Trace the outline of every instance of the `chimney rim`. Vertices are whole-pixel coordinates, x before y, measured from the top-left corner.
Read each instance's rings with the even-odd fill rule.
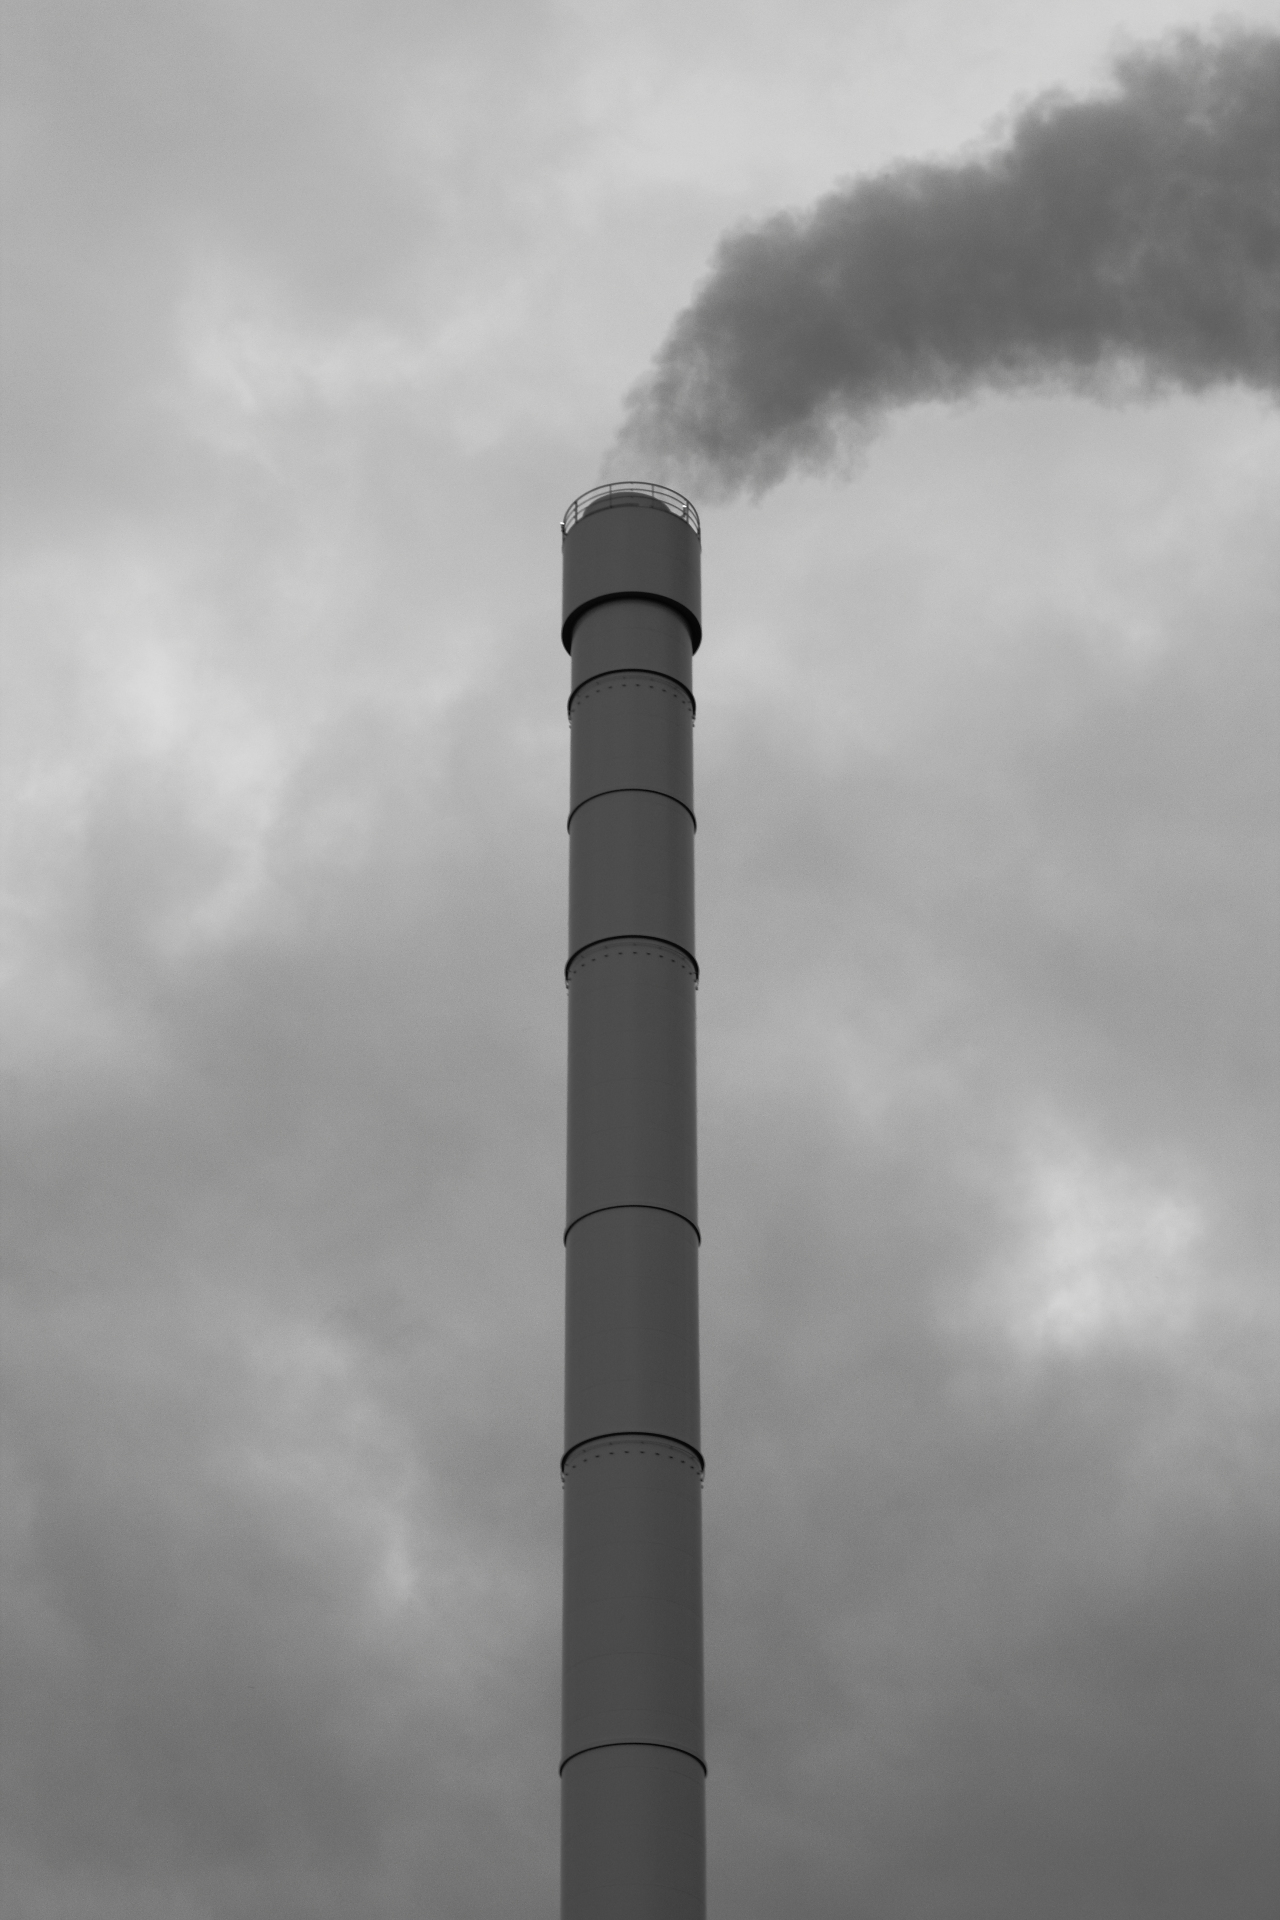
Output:
[[[700,517],[692,502],[677,490],[658,483],[641,481],[603,483],[576,497],[566,510],[560,524],[562,540],[587,514],[610,508],[641,505],[670,513],[688,524],[701,546]]]

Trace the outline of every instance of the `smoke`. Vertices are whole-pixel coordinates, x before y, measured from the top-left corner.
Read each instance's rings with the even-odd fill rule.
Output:
[[[1280,390],[1280,35],[1238,30],[1209,40],[1191,34],[1118,60],[1115,91],[1094,100],[1041,99],[1020,115],[1005,146],[984,158],[953,164],[910,164],[840,187],[804,213],[780,213],[722,240],[708,280],[673,327],[648,374],[632,392],[611,467],[641,466],[721,492],[772,485],[793,465],[819,465],[894,405],[1052,379],[1088,391],[1198,389],[1226,380]]]

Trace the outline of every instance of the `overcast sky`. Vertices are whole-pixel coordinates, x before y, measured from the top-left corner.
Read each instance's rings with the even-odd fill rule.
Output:
[[[1188,0],[980,0],[470,0],[12,0],[6,9],[5,779],[7,1002],[4,1577],[6,1920],[550,1920],[556,1909],[568,669],[559,641],[559,514],[599,477],[634,387],[705,280],[721,238],[903,162],[984,162],[1038,96],[1107,94],[1117,52],[1214,19]],[[1255,382],[1084,390],[1049,379],[904,397],[766,490],[704,500],[705,642],[696,660],[710,1886],[720,1920],[1257,1920],[1275,1899],[1280,1731],[1276,1125],[1280,408]],[[1275,0],[1232,17],[1280,31]]]

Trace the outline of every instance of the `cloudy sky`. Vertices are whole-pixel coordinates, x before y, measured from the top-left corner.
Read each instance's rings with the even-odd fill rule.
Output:
[[[983,171],[1040,97],[1114,98],[1116,55],[1214,20],[1195,0],[650,0],[360,0],[11,0],[6,10],[5,644],[6,1194],[4,1577],[6,1920],[549,1920],[556,1908],[567,661],[558,642],[559,513],[601,474],[644,370],[750,252],[761,223],[906,163]],[[1280,414],[1260,361],[1180,380],[1038,372],[877,386],[874,419],[727,468],[666,434],[665,472],[703,486],[705,638],[698,673],[700,1042],[711,1902],[726,1920],[1260,1920],[1275,1893],[1280,1722],[1275,1106]],[[1280,32],[1272,0],[1235,8],[1246,29]]]

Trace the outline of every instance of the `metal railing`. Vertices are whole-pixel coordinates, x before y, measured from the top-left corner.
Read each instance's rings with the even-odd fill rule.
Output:
[[[611,496],[647,496],[658,506],[686,521],[700,541],[700,520],[696,509],[686,497],[669,487],[649,482],[616,482],[597,486],[577,497],[567,509],[561,522],[562,538],[578,522],[589,509],[601,509],[615,504]],[[624,498],[617,501],[618,506],[627,504]]]

